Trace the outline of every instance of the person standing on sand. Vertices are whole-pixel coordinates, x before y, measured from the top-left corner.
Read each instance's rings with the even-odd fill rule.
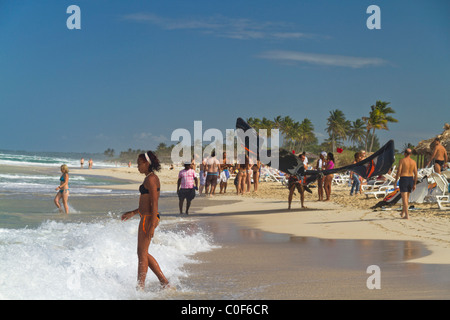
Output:
[[[145,285],[145,281],[148,269],[149,267],[157,277],[164,288],[169,286],[169,282],[165,277],[154,257],[148,253],[148,249],[156,228],[159,224],[160,218],[158,211],[158,202],[160,194],[160,181],[155,172],[161,170],[160,162],[153,152],[149,151],[144,154],[140,154],[137,161],[138,171],[146,176],[143,183],[139,189],[140,193],[139,204],[139,208],[132,211],[127,212],[122,215],[121,220],[125,221],[137,214],[141,215],[138,230],[138,242],[137,246],[138,262],[138,275],[137,280],[139,289],[144,289]]]
[[[220,164],[219,160],[215,157],[215,150],[211,151],[211,156],[207,159],[206,164],[206,172],[207,172],[205,189],[206,191],[205,193],[209,196],[214,195],[217,182],[219,175],[219,168]],[[210,189],[208,188],[211,187]]]
[[[238,173],[235,179],[237,180],[237,195],[241,194],[242,196],[245,192],[245,185],[247,178],[248,171],[250,167],[248,155],[245,155],[245,162],[240,164],[237,164],[238,172]]]
[[[325,167],[326,157],[327,155],[325,151],[322,151],[320,154],[316,164],[316,170],[321,171],[322,169],[323,171]],[[321,175],[320,174],[318,180],[317,178],[318,192],[318,201],[323,201],[323,189],[324,177]]]
[[[324,177],[324,188],[326,196],[326,200],[323,201],[328,201],[330,200],[331,190],[332,181],[334,176],[334,174],[329,174]],[[333,153],[329,152],[327,156],[325,170],[333,169],[335,165],[334,161],[334,157]]]
[[[195,197],[195,190],[198,189],[198,180],[195,174],[195,172],[192,168],[191,162],[184,163],[185,168],[179,172],[177,184],[177,192],[179,199],[179,210],[181,215],[184,201],[186,199],[187,203],[186,208],[186,215],[188,215],[191,202]],[[195,183],[195,189],[194,186],[194,181]]]
[[[222,164],[220,164],[220,172],[219,176],[220,186],[220,194],[222,194],[226,193],[227,186],[228,180],[230,176],[229,169],[232,166],[228,164],[227,165],[226,152],[225,153],[224,151],[223,156]]]
[[[350,173],[350,177],[352,182],[350,194],[351,197],[353,194],[354,191],[356,196],[358,192],[359,191],[361,195],[360,184],[360,176],[356,173],[352,171]],[[358,152],[354,154],[354,159],[353,164],[357,163],[357,162],[361,161],[361,156],[360,152]]]
[[[439,138],[436,138],[433,143],[434,143],[434,148],[433,153],[430,160],[427,164],[426,166],[427,168],[434,159],[434,169],[436,173],[440,174],[441,172],[448,160],[448,155],[446,150],[442,144],[440,142]]]
[[[410,148],[407,148],[404,152],[404,158],[400,160],[395,182],[394,183],[397,189],[397,181],[399,181],[399,186],[401,194],[402,202],[402,211],[400,215],[403,219],[409,219],[408,209],[409,201],[409,196],[411,192],[415,190],[417,182],[418,177],[417,170],[417,165],[415,161],[410,157],[412,152]]]
[[[203,191],[204,187],[205,188],[207,172],[206,174],[206,160],[204,159],[202,159],[202,161],[200,165],[199,166],[199,174],[200,184],[199,191],[199,195],[202,195]]]
[[[62,211],[61,206],[59,202],[62,197],[65,213],[68,214],[69,212],[68,202],[69,190],[68,181],[69,183],[69,170],[67,165],[63,164],[60,168],[62,175],[60,178],[60,185],[56,189],[58,192],[54,199],[54,203],[58,208],[61,213],[62,213]]]
[[[260,174],[261,162],[260,160],[256,160],[256,164],[253,164],[251,168],[253,173],[253,180],[254,188],[254,192],[256,192],[258,191],[259,179]]]

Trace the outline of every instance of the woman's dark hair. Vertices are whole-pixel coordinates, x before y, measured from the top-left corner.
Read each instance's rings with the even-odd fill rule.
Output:
[[[152,151],[145,152],[149,158],[151,162],[150,166],[149,167],[149,171],[153,172],[156,171],[160,171],[161,167],[159,159],[156,156]],[[147,162],[147,160],[145,154],[139,154],[138,158],[139,158],[143,161]]]
[[[333,153],[329,152],[328,155],[328,159],[329,157],[331,161],[332,160],[334,163],[335,159],[334,161],[334,157]]]

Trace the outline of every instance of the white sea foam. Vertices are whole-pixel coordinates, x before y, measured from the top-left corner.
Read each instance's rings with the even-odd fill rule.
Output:
[[[36,153],[24,152],[4,151],[0,153],[0,165],[18,166],[33,167],[57,167],[63,164],[67,164],[69,168],[73,167],[77,168],[80,167],[80,160],[82,155],[71,155],[67,156],[63,153],[56,153],[44,152]],[[114,167],[117,166],[113,163],[101,160],[95,159],[94,164],[95,167]],[[87,166],[87,159],[85,159],[85,166]]]
[[[123,222],[113,215],[109,219],[83,223],[47,221],[35,229],[0,229],[0,299],[150,299],[157,298],[162,294],[156,276],[149,270],[146,285],[150,288],[143,293],[136,291],[137,254],[136,256],[138,218]],[[155,257],[166,276],[172,284],[179,285],[181,278],[188,276],[182,267],[187,263],[193,262],[192,255],[198,252],[211,250],[214,246],[207,234],[200,230],[194,232],[185,232],[179,227],[175,233],[173,226],[180,220],[163,220],[156,231],[149,252]]]
[[[60,176],[43,174],[39,175],[35,175],[14,173],[2,173],[0,176],[0,192],[19,193],[30,193],[53,194],[57,191],[55,189],[60,183]],[[70,191],[72,195],[95,194],[109,194],[113,193],[118,194],[111,189],[99,188],[92,188],[92,186],[107,185],[111,183],[111,182],[98,178],[88,177],[77,175],[71,175],[69,181]]]
[[[59,181],[60,177],[56,175],[52,176],[48,175],[35,175],[15,174],[0,174],[0,180],[4,180],[2,179],[14,181],[15,180],[32,180]],[[84,181],[87,179],[83,176],[76,176],[78,175],[71,177],[71,181]]]

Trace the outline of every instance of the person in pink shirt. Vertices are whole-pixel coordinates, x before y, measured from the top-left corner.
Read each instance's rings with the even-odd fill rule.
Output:
[[[191,162],[185,162],[184,165],[185,168],[179,172],[177,184],[177,192],[179,199],[179,208],[180,214],[183,214],[182,208],[183,208],[185,198],[187,202],[186,207],[186,213],[187,215],[192,201],[195,197],[195,190],[198,189],[198,180],[195,174],[195,172],[191,167]],[[195,187],[193,186],[195,182]]]
[[[328,201],[330,200],[331,190],[332,181],[334,176],[334,174],[329,174],[324,177],[324,188],[326,196],[326,200],[324,201]],[[333,153],[329,152],[327,156],[325,169],[333,169],[335,165],[334,161],[334,157]]]

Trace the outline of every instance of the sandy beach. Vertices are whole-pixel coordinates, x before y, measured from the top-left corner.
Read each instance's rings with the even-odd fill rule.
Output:
[[[208,215],[229,214],[238,212],[245,213],[231,218],[236,222],[269,232],[289,234],[296,236],[308,236],[320,238],[345,239],[411,240],[424,242],[432,252],[429,256],[417,259],[412,262],[418,262],[438,264],[450,264],[450,211],[439,210],[436,204],[429,204],[425,203],[417,205],[417,210],[410,211],[410,220],[404,220],[399,218],[398,204],[388,211],[375,211],[369,208],[382,199],[366,198],[365,195],[349,196],[349,188],[344,186],[333,186],[332,193],[332,198],[330,202],[322,202],[316,201],[317,196],[315,188],[313,194],[305,193],[305,201],[306,209],[300,209],[299,194],[294,195],[292,210],[287,210],[287,190],[285,186],[275,182],[261,182],[257,193],[252,192],[239,196],[235,194],[234,184],[230,183],[226,194],[218,194],[208,199],[212,205],[198,211],[199,214]],[[136,191],[143,180],[143,176],[134,168],[120,168],[84,169],[71,169],[72,174],[88,174],[106,176],[130,181],[130,183],[115,186],[108,185],[107,188],[117,188]],[[180,168],[172,170],[165,168],[158,173],[162,186],[160,190],[169,191],[176,191],[177,176]],[[238,201],[234,204],[218,206],[214,205],[214,199]]]
[[[447,281],[450,263],[450,211],[440,211],[435,203],[415,205],[418,209],[410,212],[410,220],[401,220],[397,206],[388,211],[374,211],[369,208],[382,199],[368,199],[363,195],[350,198],[348,186],[333,186],[331,202],[316,202],[317,190],[313,189],[313,194],[306,193],[305,201],[306,209],[300,209],[299,194],[295,195],[291,211],[287,209],[287,189],[278,182],[262,182],[257,193],[252,192],[240,196],[236,196],[234,185],[230,182],[227,194],[217,194],[210,198],[198,197],[194,200],[191,215],[207,226],[222,245],[222,249],[200,254],[197,258],[205,263],[189,266],[201,285],[203,276],[223,276],[236,285],[253,285],[259,288],[253,297],[233,297],[229,298],[307,299],[311,298],[338,299],[402,299],[394,292],[404,292],[403,298],[435,299],[450,297]],[[120,185],[116,188],[137,189],[143,178],[135,168],[111,168],[113,169],[71,170],[72,174],[89,174],[107,176],[130,181],[128,185]],[[298,291],[299,286],[304,287],[305,283],[285,283],[276,279],[305,277],[309,269],[311,274],[307,276],[319,279],[335,279],[326,292],[312,290],[310,296]],[[383,265],[384,279],[391,279],[392,290],[368,290],[365,282],[368,276],[366,269],[370,264]],[[326,248],[313,246],[327,241],[334,242],[335,250],[343,246],[345,254],[351,253],[351,258],[358,262],[342,266],[340,262],[326,261],[319,257]],[[179,167],[172,170],[164,169],[158,174],[164,191],[175,191]],[[311,265],[305,264],[305,260],[292,262],[293,251],[299,250],[298,243],[310,243],[304,256],[310,256]],[[352,281],[343,281],[359,277],[357,282],[363,284],[358,290],[344,290]],[[264,267],[266,258],[273,255],[277,264]],[[257,274],[242,273],[246,265]],[[395,253],[386,259],[387,247]],[[272,289],[268,290],[261,288],[267,281]],[[218,200],[229,200],[229,203],[218,205]],[[435,279],[447,274],[445,282]],[[433,279],[419,281],[426,274]],[[403,268],[412,271],[410,279]],[[410,288],[413,278],[418,287]],[[372,252],[374,259],[366,258]],[[215,299],[209,295],[204,299]],[[354,246],[365,248],[356,250]],[[304,268],[298,268],[299,262]],[[280,265],[279,260],[286,261]],[[351,246],[348,241],[353,241]]]

